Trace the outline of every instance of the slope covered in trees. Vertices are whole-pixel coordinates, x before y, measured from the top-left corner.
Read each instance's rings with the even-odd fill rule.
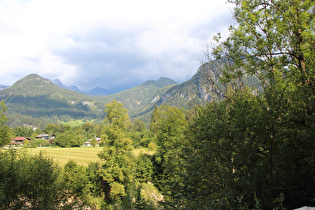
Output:
[[[61,88],[50,81],[35,74],[32,74],[18,81],[12,86],[1,91],[0,99],[4,101],[8,108],[9,119],[14,122],[10,123],[20,125],[27,124],[36,123],[36,118],[41,118],[49,122],[57,122],[57,119],[81,119],[85,118],[92,119],[90,118],[100,119],[102,116],[100,109],[87,95],[73,91]],[[16,123],[17,120],[22,120],[25,119],[21,124]],[[24,121],[31,117],[30,122]]]

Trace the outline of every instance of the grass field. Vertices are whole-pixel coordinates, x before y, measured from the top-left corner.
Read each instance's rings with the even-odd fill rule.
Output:
[[[69,125],[73,127],[78,126],[80,126],[87,122],[92,123],[95,121],[93,120],[88,121],[78,120],[74,120],[66,121],[68,122],[58,120],[58,123]]]
[[[62,167],[63,166],[70,160],[72,160],[78,163],[86,166],[87,165],[91,162],[95,162],[100,161],[100,160],[97,155],[99,152],[103,150],[103,147],[82,147],[66,148],[53,147],[49,147],[45,148],[31,148],[26,150],[32,154],[39,154],[41,150],[44,154],[45,154],[49,156],[59,163]],[[137,157],[140,153],[153,154],[153,152],[148,150],[145,148],[141,148],[139,149],[135,149],[131,152]]]

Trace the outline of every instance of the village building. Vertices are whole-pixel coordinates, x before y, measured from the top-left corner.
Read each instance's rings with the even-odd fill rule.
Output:
[[[11,140],[11,145],[23,145],[26,139],[23,137],[16,137]]]
[[[83,146],[92,146],[91,143],[91,142],[93,138],[91,139],[90,139],[86,142],[83,143]],[[102,138],[95,138],[97,142],[96,146],[100,146],[98,145],[102,142]]]
[[[49,135],[47,134],[40,134],[38,135],[34,138],[39,139],[44,139],[48,140],[49,139]]]

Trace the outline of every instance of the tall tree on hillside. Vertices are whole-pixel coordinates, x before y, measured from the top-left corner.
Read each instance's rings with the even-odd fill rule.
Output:
[[[7,109],[3,101],[1,101],[0,106],[0,148],[9,143],[11,139],[10,128],[6,124],[8,120],[6,116],[5,117],[5,113]]]
[[[103,151],[98,154],[99,157],[102,161],[102,166],[99,172],[103,180],[103,188],[105,195],[105,201],[108,203],[119,200],[128,194],[126,187],[132,183],[133,172],[132,171],[133,163],[126,153],[127,151],[131,150],[132,139],[127,138],[124,132],[127,126],[130,122],[127,110],[121,102],[114,101],[106,105],[105,111],[107,115],[104,121],[107,126],[106,129],[104,138],[106,145]]]

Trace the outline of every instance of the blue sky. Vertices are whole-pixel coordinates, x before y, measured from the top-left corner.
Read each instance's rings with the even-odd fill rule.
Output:
[[[101,0],[0,0],[0,84],[11,85],[19,79],[32,73],[36,73],[48,79],[60,79],[66,86],[75,85],[84,91],[88,91],[95,87],[101,87],[112,92],[116,92],[136,86],[147,80],[156,80],[162,77],[168,77],[180,83],[189,79],[195,74],[203,57],[203,48],[213,35],[217,33],[227,34],[228,27],[234,23],[232,16],[232,6],[224,0],[196,0],[192,1],[174,0],[117,0],[113,1]]]

